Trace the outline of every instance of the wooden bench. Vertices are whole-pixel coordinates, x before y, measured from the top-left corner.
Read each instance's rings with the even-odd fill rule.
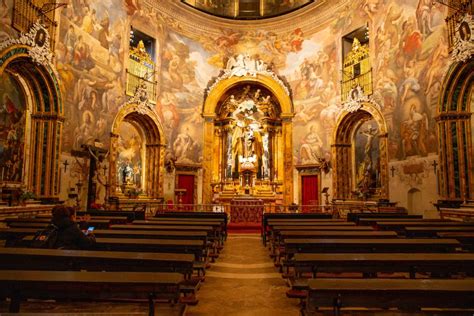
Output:
[[[154,217],[162,220],[166,218],[181,219],[197,219],[201,220],[203,219],[208,220],[213,219],[217,219],[222,221],[224,225],[223,230],[225,239],[227,236],[227,229],[228,217],[227,213],[223,212],[215,213],[217,212],[166,212],[164,213],[156,213]]]
[[[421,215],[409,215],[405,212],[392,212],[384,213],[379,212],[375,213],[350,213],[346,216],[348,221],[353,221],[357,223],[361,218],[417,218],[421,219],[424,217]]]
[[[181,253],[187,253],[194,254],[196,261],[202,261],[207,258],[206,247],[205,243],[201,240],[181,240],[159,239],[148,239],[126,238],[96,238],[96,245],[95,249],[99,250],[118,251],[150,252]]]
[[[338,239],[323,238],[319,239],[285,239],[284,243],[287,259],[292,257],[296,253],[353,253],[356,248],[358,252],[364,253],[377,252],[395,253],[400,252],[406,253],[415,252],[425,253],[442,252],[455,252],[456,248],[460,248],[461,244],[456,239],[410,239],[398,238],[376,239]]]
[[[268,220],[273,219],[328,219],[332,219],[332,214],[314,213],[297,214],[291,213],[264,213],[262,219],[262,240],[265,246],[266,246],[266,233],[268,229]]]
[[[418,311],[422,308],[445,308],[468,309],[474,308],[474,280],[470,279],[454,280],[400,279],[308,279],[309,290],[306,308],[303,315],[314,315],[319,312],[322,307],[334,308],[334,315],[341,315],[341,309],[353,307],[374,308],[397,308],[403,311]]]
[[[446,220],[440,219],[425,219],[421,220],[418,218],[397,218],[393,219],[387,218],[362,218],[358,220],[358,225],[376,225],[378,221],[379,222],[420,222],[420,221],[428,223],[429,222],[447,222]]]
[[[193,272],[194,254],[166,253],[147,253],[108,251],[95,251],[48,249],[12,248],[0,248],[0,269],[7,270],[28,270],[33,268],[36,270],[53,270],[64,271],[68,270],[107,271],[123,271],[146,272],[175,272],[183,274],[187,280],[190,278]]]
[[[466,253],[361,253],[327,254],[305,253],[295,253],[294,258],[295,276],[300,278],[303,273],[308,272],[312,273],[313,278],[317,277],[317,273],[321,272],[326,273],[342,273],[353,272],[362,273],[366,276],[375,276],[379,273],[395,273],[400,272],[409,273],[411,278],[415,278],[417,272],[426,273],[431,273],[439,275],[447,275],[455,273],[474,273],[474,254]]]
[[[437,222],[416,221],[412,222],[397,221],[393,222],[383,221],[377,221],[375,226],[379,229],[384,230],[394,230],[399,232],[403,232],[409,227],[437,227],[435,228],[442,227],[466,227],[474,229],[474,223],[468,223],[451,221]]]
[[[438,231],[437,236],[441,238],[453,238],[457,240],[462,244],[464,249],[471,251],[474,251],[474,231],[466,232],[468,231],[465,232],[439,232]]]
[[[8,224],[9,227],[14,228],[35,228],[39,229],[46,228],[49,224],[51,220],[41,219],[35,219],[33,218],[29,219],[25,219],[11,219]],[[92,226],[99,229],[105,229],[109,227],[111,223],[111,220],[93,219],[86,222],[77,222],[82,227],[88,226]]]
[[[178,273],[136,272],[91,272],[57,271],[0,270],[0,297],[11,299],[9,311],[13,313],[19,312],[21,301],[27,299],[66,299],[89,300],[134,299],[149,300],[149,315],[154,315],[154,299],[162,299],[177,302],[180,296],[179,285],[184,279],[183,275]]]
[[[438,233],[443,233],[448,232],[452,233],[457,232],[461,233],[474,232],[474,226],[460,226],[438,227],[427,227],[405,227],[405,235],[408,237],[436,237]]]

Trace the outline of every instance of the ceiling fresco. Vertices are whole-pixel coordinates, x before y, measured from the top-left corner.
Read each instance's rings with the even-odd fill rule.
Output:
[[[278,16],[301,8],[310,3],[315,2],[314,0],[180,0],[184,3],[204,12],[220,17],[236,19],[248,19],[252,20]]]

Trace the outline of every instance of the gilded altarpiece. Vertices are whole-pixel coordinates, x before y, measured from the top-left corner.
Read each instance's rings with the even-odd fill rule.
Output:
[[[203,176],[203,202],[208,203],[214,200],[226,201],[239,196],[245,196],[267,200],[288,203],[292,201],[293,189],[292,126],[291,119],[293,115],[291,99],[280,83],[270,76],[260,74],[248,75],[245,70],[243,74],[217,81],[210,90],[205,101],[203,115],[205,119],[204,130]]]

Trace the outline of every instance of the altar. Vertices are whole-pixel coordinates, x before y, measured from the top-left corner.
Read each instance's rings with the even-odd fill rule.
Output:
[[[230,205],[230,222],[239,224],[244,225],[250,225],[261,224],[264,210],[264,204],[263,200],[250,197],[239,197],[231,200]]]

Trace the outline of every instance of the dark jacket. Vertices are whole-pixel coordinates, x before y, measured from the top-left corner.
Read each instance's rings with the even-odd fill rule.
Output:
[[[95,236],[86,236],[80,229],[77,223],[68,218],[64,218],[58,222],[53,222],[58,228],[57,238],[54,245],[54,248],[69,249],[88,249],[92,248],[95,244]]]

